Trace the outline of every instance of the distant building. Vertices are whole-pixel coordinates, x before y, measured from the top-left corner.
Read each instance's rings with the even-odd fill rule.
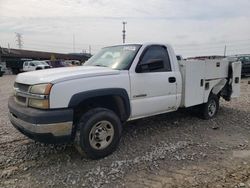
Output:
[[[25,59],[42,60],[49,60],[53,58],[53,59],[70,60],[78,60],[82,62],[84,62],[90,58],[91,56],[91,54],[85,53],[81,53],[67,54],[61,53],[47,52],[39,51],[25,50],[15,49],[1,48],[0,46],[0,62],[8,62],[8,60],[12,60],[10,61],[21,59],[27,58]]]

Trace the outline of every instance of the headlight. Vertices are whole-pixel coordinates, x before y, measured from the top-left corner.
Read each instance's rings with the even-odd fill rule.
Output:
[[[31,87],[30,92],[30,93],[37,94],[49,95],[50,91],[52,87],[52,84],[38,84],[40,85],[35,85]]]
[[[48,109],[49,107],[49,100],[47,99],[34,99],[30,98],[29,101],[29,106],[31,107],[43,109]]]
[[[41,109],[48,109],[49,107],[49,96],[52,86],[52,84],[37,84],[39,85],[34,85],[31,87],[29,93],[30,91],[31,95],[28,100],[28,106]]]

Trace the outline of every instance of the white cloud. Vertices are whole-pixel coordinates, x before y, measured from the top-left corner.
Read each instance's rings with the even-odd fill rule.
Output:
[[[0,45],[6,46],[9,42],[13,48],[15,44],[14,32],[19,32],[23,34],[24,44],[25,48],[64,52],[72,52],[72,42],[73,34],[75,34],[77,50],[87,49],[90,44],[94,51],[105,45],[110,45],[120,43],[121,41],[122,20],[127,20],[127,42],[163,41],[162,42],[168,41],[172,43],[177,51],[185,56],[193,55],[222,54],[224,45],[227,44],[229,53],[250,53],[249,37],[250,29],[249,21],[250,17],[249,9],[250,5],[250,0],[220,0],[214,1],[192,0],[140,0],[136,1],[128,0],[124,1],[106,0],[27,0],[23,1],[19,0],[0,0]]]

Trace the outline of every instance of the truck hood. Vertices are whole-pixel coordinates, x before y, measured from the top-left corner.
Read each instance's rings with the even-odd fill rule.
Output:
[[[56,83],[69,80],[82,78],[87,77],[102,76],[118,74],[121,72],[118,70],[114,70],[110,68],[106,67],[88,66],[81,66],[79,67],[71,67],[57,68],[42,70],[35,71],[18,74],[17,79],[16,77],[16,82],[25,84],[30,85],[38,84],[43,83]]]

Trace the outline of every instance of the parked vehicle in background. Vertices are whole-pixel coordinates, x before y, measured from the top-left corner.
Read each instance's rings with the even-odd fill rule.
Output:
[[[35,61],[28,61],[24,62],[23,67],[23,71],[27,72],[28,71],[32,71],[45,69],[52,68],[44,61],[39,61],[33,60]]]
[[[1,66],[0,64],[0,77],[2,77],[4,73],[3,68],[2,64]]]
[[[62,60],[56,60],[50,61],[52,60],[46,60],[46,63],[51,66],[51,68],[67,67],[69,67],[69,65]]]
[[[242,70],[241,74],[242,76],[246,76],[250,75],[250,55],[246,56],[242,56],[237,59],[242,62]]]
[[[32,139],[47,143],[69,142],[74,141],[77,149],[82,153],[86,153],[88,157],[95,159],[104,157],[110,154],[117,148],[123,129],[122,123],[132,120],[174,111],[180,108],[197,107],[200,114],[204,119],[210,119],[215,117],[219,109],[219,99],[224,98],[227,102],[240,94],[240,81],[241,62],[230,63],[226,60],[204,60],[178,61],[172,47],[168,44],[146,43],[105,47],[92,57],[82,66],[48,70],[44,71],[19,74],[15,80],[13,96],[9,98],[9,116],[12,123],[18,130]]]
[[[17,58],[18,59],[13,59],[6,61],[6,67],[11,70],[13,74],[17,74],[21,72],[23,72],[23,66],[24,62],[31,61],[32,61],[32,59],[28,59],[24,58],[19,59]]]
[[[228,56],[227,59],[232,62],[235,61],[241,61],[242,65],[241,75],[243,76],[247,76],[250,75],[250,54],[248,55],[242,55]]]
[[[75,66],[75,64],[74,66],[71,60],[65,60],[64,63],[68,66],[70,67]]]
[[[66,60],[63,62],[69,66],[80,66],[81,64],[81,62],[77,60]]]

